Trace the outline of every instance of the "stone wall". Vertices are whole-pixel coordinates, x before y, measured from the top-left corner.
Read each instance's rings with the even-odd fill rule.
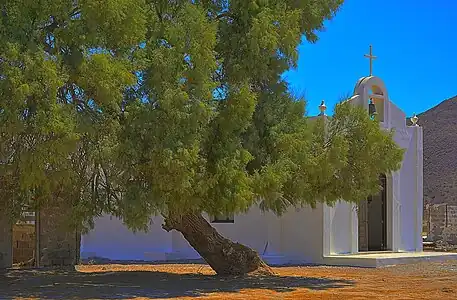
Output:
[[[444,204],[440,204],[436,205],[427,205],[424,212],[424,228],[428,235],[429,240],[434,241],[444,241],[453,245],[457,245],[457,206]]]
[[[8,218],[5,214],[0,211],[0,269],[8,268],[12,266],[12,225]]]
[[[43,208],[37,215],[37,226],[36,245],[39,255],[37,265],[41,267],[60,266],[71,266],[79,263],[80,240],[80,236],[75,229],[70,228],[67,221],[71,211],[60,206],[55,207]],[[13,227],[7,216],[0,211],[0,269],[11,268],[13,261]]]
[[[38,243],[40,251],[40,255],[39,266],[47,267],[50,266],[70,266],[78,263],[79,257],[80,237],[77,235],[76,230],[69,228],[67,221],[69,214],[69,210],[62,207],[53,207],[49,208],[45,208],[40,211],[38,218],[39,230],[40,234],[38,238]]]
[[[13,255],[13,264],[22,263],[33,261],[36,249],[36,245],[35,238],[36,231],[35,224],[17,224],[13,226],[13,237],[12,241]]]

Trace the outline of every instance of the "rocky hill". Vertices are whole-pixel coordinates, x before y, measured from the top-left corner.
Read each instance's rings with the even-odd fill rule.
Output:
[[[445,203],[457,205],[457,96],[444,101],[431,109],[418,115],[419,119],[418,124],[423,127],[424,141],[424,202],[436,204],[441,203]]]

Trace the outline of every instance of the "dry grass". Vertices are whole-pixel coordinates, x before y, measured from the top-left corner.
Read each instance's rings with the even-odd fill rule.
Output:
[[[239,299],[385,299],[457,299],[457,261],[443,263],[426,263],[377,269],[322,267],[287,267],[273,268],[279,276],[267,277],[224,278],[215,275],[207,265],[189,264],[131,265],[86,265],[77,267],[77,271],[37,270],[12,270],[0,276],[0,299],[80,299],[84,300],[95,299]]]

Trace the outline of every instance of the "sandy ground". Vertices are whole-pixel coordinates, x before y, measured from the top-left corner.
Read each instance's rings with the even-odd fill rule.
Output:
[[[457,299],[457,260],[442,263],[424,263],[376,269],[330,267],[283,267],[273,268],[279,275],[265,278],[252,277],[238,278],[223,278],[215,275],[208,266],[197,264],[124,265],[79,265],[76,270],[12,270],[0,275],[0,300],[13,299],[133,299],[278,299],[430,299]]]

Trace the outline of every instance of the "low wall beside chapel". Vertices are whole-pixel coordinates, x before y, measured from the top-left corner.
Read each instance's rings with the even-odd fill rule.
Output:
[[[12,225],[8,218],[6,214],[0,211],[0,269],[10,268],[12,265]]]
[[[70,228],[67,221],[70,213],[68,209],[60,206],[55,206],[41,209],[39,215],[39,230],[40,234],[38,238],[39,249],[40,249],[39,265],[44,267],[55,266],[72,266],[78,263],[79,259],[80,239],[76,230]]]
[[[440,240],[453,245],[457,245],[457,206],[453,205],[443,204],[437,204],[435,205],[427,205],[424,211],[424,230],[427,234],[428,240],[436,242]]]

